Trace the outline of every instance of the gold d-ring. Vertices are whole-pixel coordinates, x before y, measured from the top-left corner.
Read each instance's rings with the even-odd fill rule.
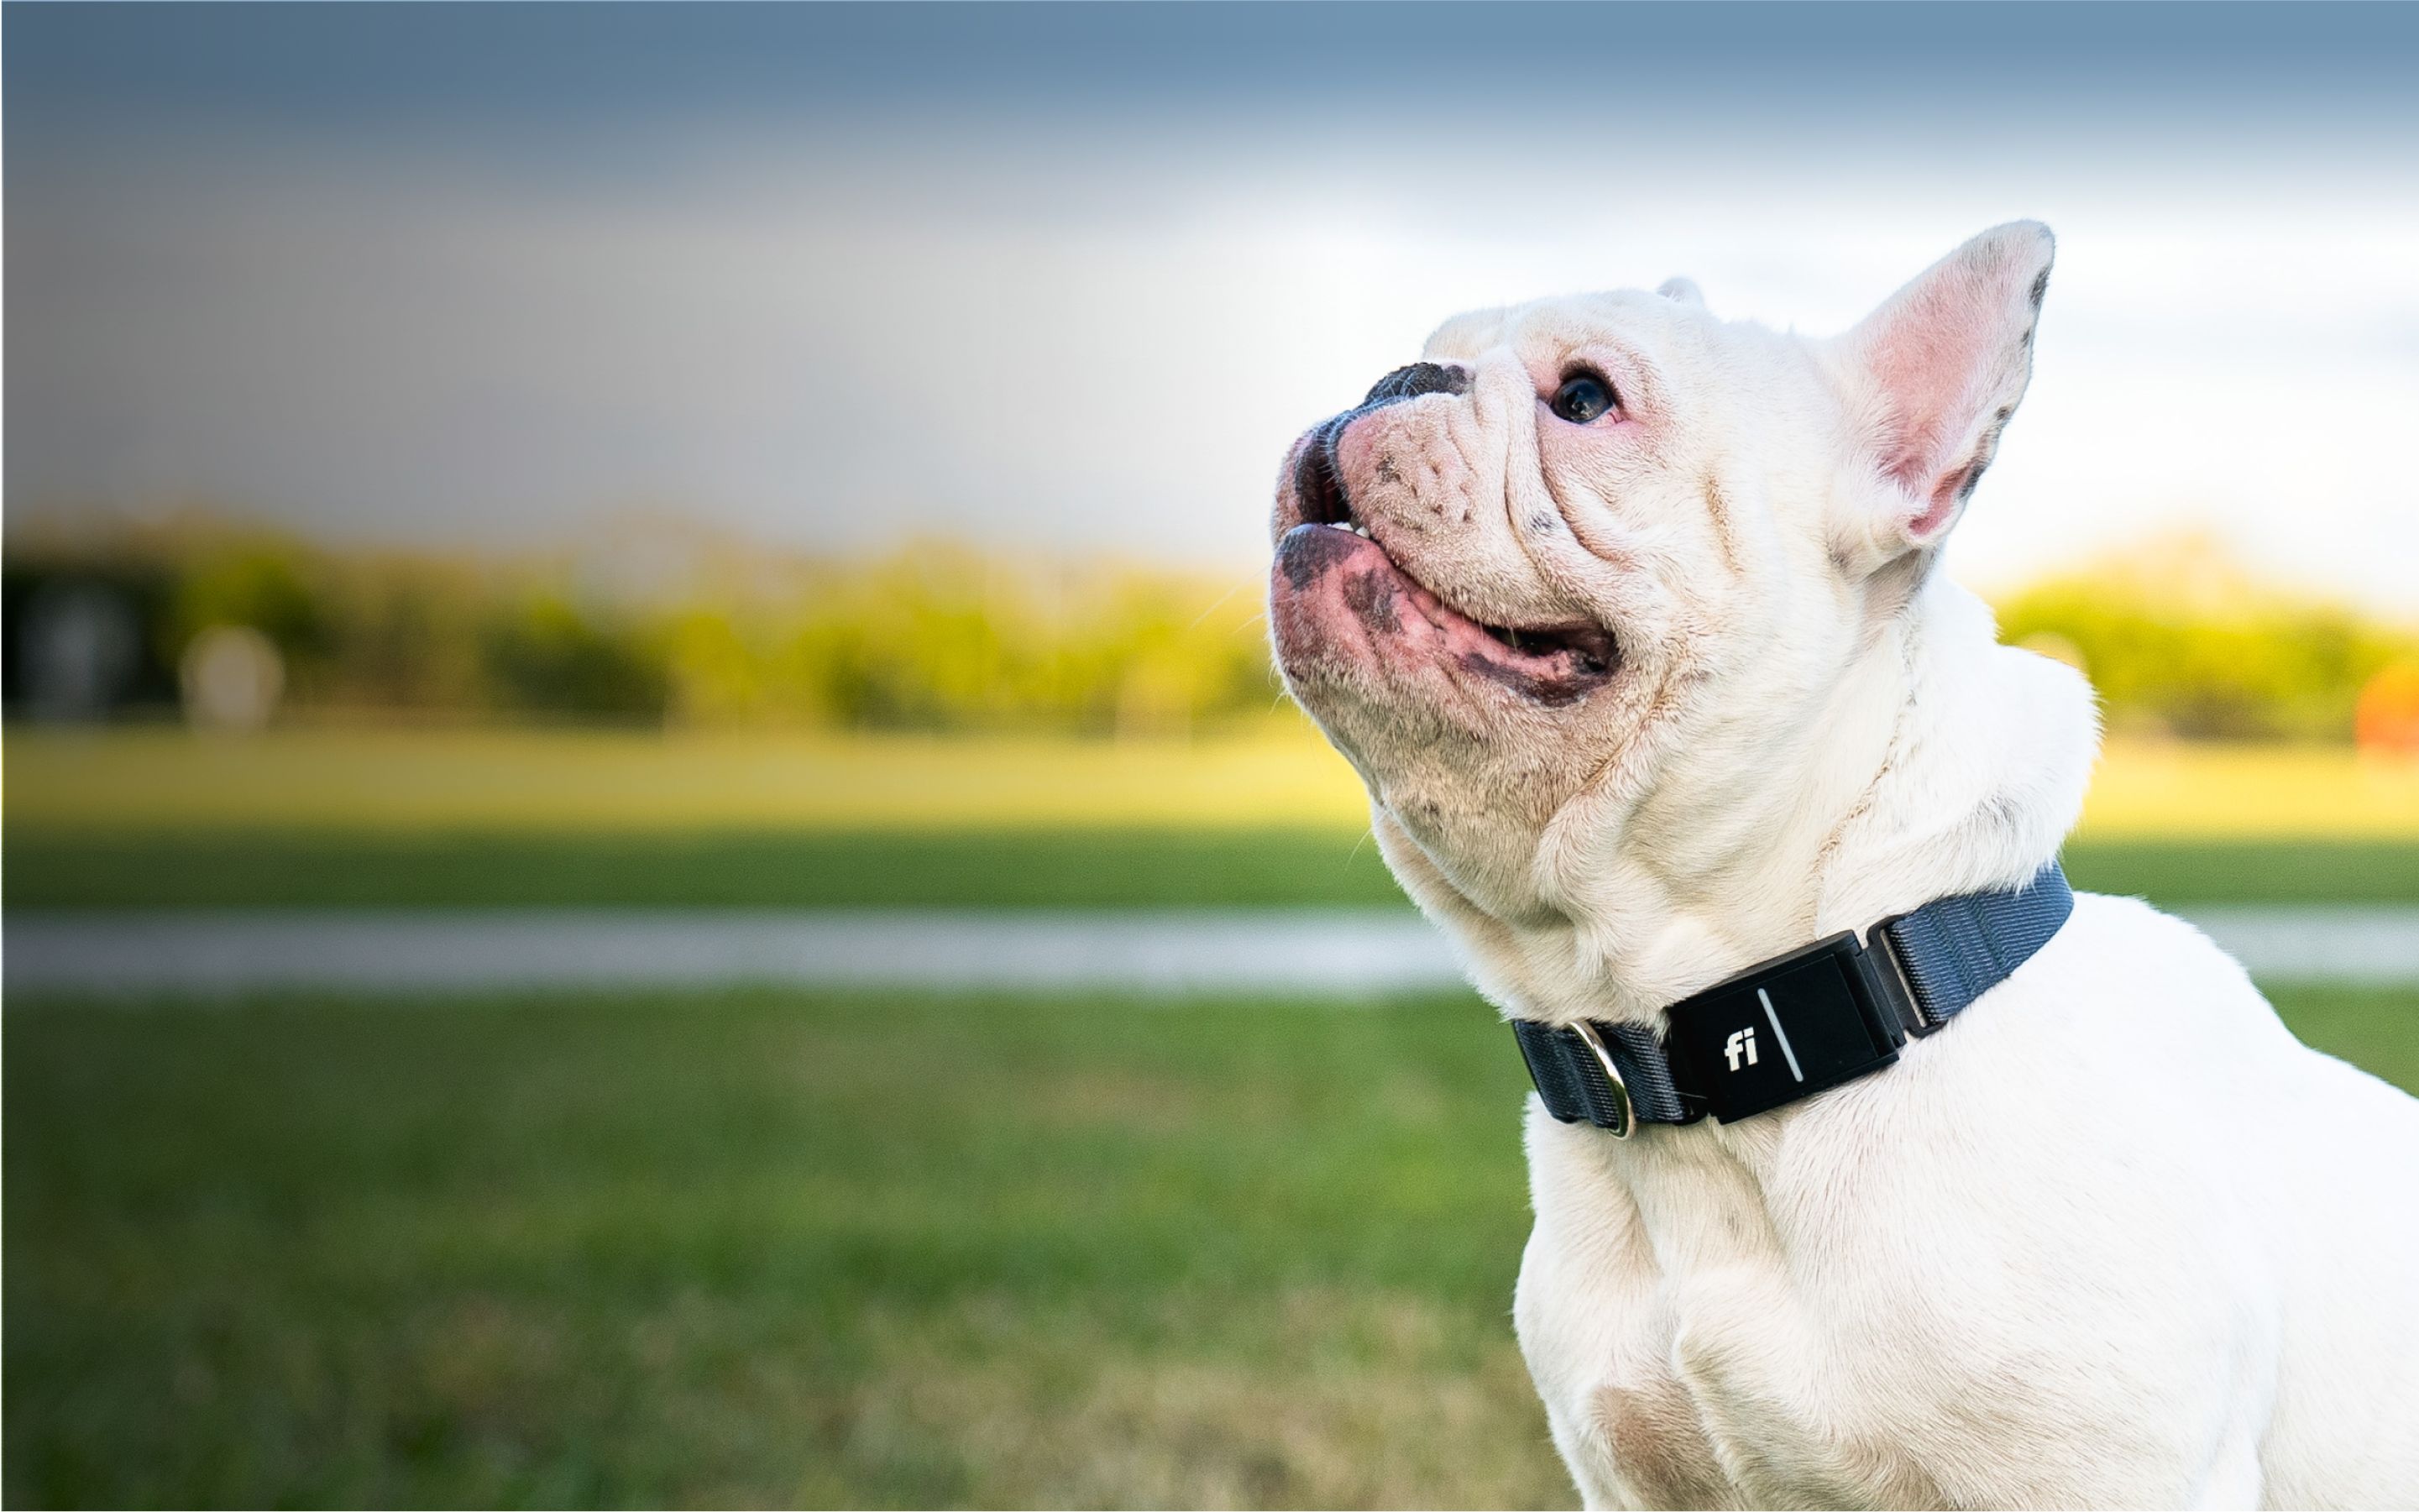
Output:
[[[1616,1122],[1608,1130],[1615,1138],[1626,1139],[1634,1132],[1635,1120],[1631,1102],[1624,1077],[1599,1033],[1591,1022],[1582,1019],[1572,1026],[1594,1055],[1604,1072],[1611,1091]]]

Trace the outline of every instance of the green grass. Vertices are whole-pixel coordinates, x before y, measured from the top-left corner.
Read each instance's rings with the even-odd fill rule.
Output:
[[[213,1008],[9,1003],[6,1068],[6,1497],[10,1504],[1534,1504],[1569,1500],[1505,1317],[1526,1216],[1517,1123],[1525,1072],[1492,1015],[1462,995],[1361,1011],[1281,1004],[986,1001],[762,993],[403,1004],[299,998]]]
[[[299,998],[220,1008],[11,1004],[6,1070],[6,1493],[9,1504],[1543,1504],[1568,1499],[1503,1317],[1526,1221],[1515,1113],[1525,1082],[1506,1038],[1476,1003],[1455,996],[1358,1011],[1279,1004],[986,1001],[757,993],[686,997],[528,998],[437,1006]],[[2419,1088],[2419,994],[2295,991],[2278,1003],[2304,1036]]]
[[[441,832],[418,836],[350,832],[73,832],[15,825],[6,831],[6,902],[12,907],[513,906],[516,905],[1104,907],[1403,905],[1402,897],[1366,836],[1348,830],[1002,830],[964,832],[702,832],[648,835]],[[2071,877],[2085,889],[2143,895],[2166,904],[2221,902],[2419,902],[2419,842],[2082,842],[2065,852]]]
[[[2076,887],[2098,892],[2143,896],[2159,904],[2300,903],[2419,904],[2419,843],[2404,841],[2077,841],[2066,846],[2063,861]]]
[[[715,995],[523,997],[442,1004],[290,997],[213,1007],[11,1001],[6,1021],[6,1499],[10,1504],[1549,1504],[1569,1500],[1505,1317],[1527,1215],[1516,1118],[1526,1079],[1507,1035],[1461,995],[1355,1010],[1278,1003],[989,1000],[756,992]],[[2276,999],[2304,1037],[2419,1089],[2419,993],[2297,990]]]
[[[9,1002],[6,1024],[6,1499],[11,1504],[1549,1504],[1570,1497],[1511,1341],[1505,1309],[1526,1221],[1516,1119],[1524,1073],[1492,1016],[1459,995],[1363,1011],[1267,1003],[1152,1005],[766,993],[530,997],[437,1005],[295,996],[211,1008]],[[81,834],[17,825],[5,836],[8,906],[1117,906],[1400,904],[1366,839],[1322,830],[578,835]],[[2419,902],[2419,844],[2138,843],[2070,846],[2076,884],[2165,902]],[[2299,988],[2273,996],[2307,1041],[2419,1090],[2419,994]]]
[[[2264,985],[2264,989],[2285,1021],[2304,1042],[2354,1064],[2419,1096],[2419,991],[2303,985]]]
[[[509,906],[516,905],[1074,907],[1344,904],[1408,906],[1366,834],[1333,830],[1004,830],[963,832],[711,832],[662,835],[453,833],[404,836],[371,833],[66,832],[13,826],[6,832],[6,903],[11,907]]]

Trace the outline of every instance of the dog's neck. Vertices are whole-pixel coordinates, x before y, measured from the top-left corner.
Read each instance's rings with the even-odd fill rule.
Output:
[[[1576,812],[1547,838],[1550,862],[1566,881],[1567,930],[1514,931],[1462,907],[1435,910],[1469,942],[1482,986],[1514,1011],[1556,1021],[1625,1018],[1656,1023],[1663,1007],[1759,961],[1952,894],[2017,886],[2051,858],[2078,813],[2098,744],[2088,688],[2069,668],[1996,644],[1987,608],[1936,573],[1902,609],[1877,626],[1843,675],[1780,746],[1746,723],[1711,734],[1686,764],[1691,779],[1656,780],[1627,810],[1606,847],[1600,816]]]
[[[1900,669],[1890,685],[1903,701],[1887,749],[1866,791],[1841,822],[1819,872],[1815,926],[1820,933],[1861,926],[1946,895],[2020,887],[2052,858],[2080,815],[2100,744],[2092,690],[2072,668],[1998,642],[1990,610],[1971,594],[1936,573],[1895,624],[1889,640]]]

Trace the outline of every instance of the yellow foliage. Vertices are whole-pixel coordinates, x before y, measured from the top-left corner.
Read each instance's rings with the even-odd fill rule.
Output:
[[[2281,738],[2349,742],[2361,689],[2383,666],[2419,655],[2419,633],[2379,623],[2341,605],[2286,593],[2255,580],[2211,536],[2181,532],[2147,540],[2074,572],[2050,578],[2007,597],[1996,607],[2006,640],[2081,666],[2098,689],[2111,731],[2205,738]]]
[[[648,725],[1095,735],[1179,740],[1252,720],[1282,701],[1265,644],[1260,574],[1199,575],[1103,560],[1071,562],[989,553],[944,541],[918,541],[879,557],[844,559],[769,548],[676,524],[632,524],[583,541],[577,550],[511,559],[337,548],[194,516],[163,527],[77,539],[15,532],[8,556],[9,625],[49,580],[67,578],[116,594],[142,621],[150,660],[119,693],[120,701],[173,701],[177,659],[190,638],[211,624],[249,625],[275,641],[288,668],[288,705],[305,719],[345,710],[455,720],[504,718]],[[2335,605],[2262,587],[2208,536],[2162,536],[2008,596],[1997,607],[2007,639],[2085,669],[2115,733],[2350,742],[2364,686],[2377,684],[2365,729],[2409,728],[2385,668],[2419,665],[2419,636]]]
[[[1103,561],[1071,563],[986,554],[947,541],[916,542],[877,559],[830,559],[722,539],[686,526],[637,526],[586,542],[575,552],[514,560],[341,549],[198,517],[84,540],[38,536],[11,543],[10,610],[53,579],[71,579],[115,594],[143,621],[152,663],[121,696],[168,698],[184,644],[210,624],[248,625],[271,638],[293,671],[291,705],[303,709],[532,716],[590,721],[956,731],[1025,731],[1165,737],[1265,712],[1278,697],[1260,625],[1260,575],[1212,577]]]

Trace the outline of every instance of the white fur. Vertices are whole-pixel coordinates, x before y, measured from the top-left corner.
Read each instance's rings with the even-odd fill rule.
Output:
[[[1281,556],[1271,617],[1290,686],[1369,782],[1379,843],[1413,897],[1462,945],[1475,981],[1511,1017],[1640,1020],[1752,962],[1950,893],[2018,883],[2052,856],[2077,814],[2097,744],[2088,688],[2068,669],[1997,644],[1987,609],[1929,568],[2024,389],[2049,238],[2021,224],[1977,237],[1845,336],[1820,344],[1713,318],[1691,284],[1465,316],[1431,338],[1429,357],[1463,366],[1471,385],[1373,410],[1342,432],[1336,466],[1379,556]],[[2295,1042],[2239,968],[2198,933],[2135,902],[2089,896],[2041,954],[1887,1071],[1735,1125],[1647,1126],[1626,1141],[1529,1109],[1535,1223],[1516,1297],[1518,1330],[1564,1457],[1591,1505],[2411,1505],[2419,1496],[2419,1102]],[[1470,621],[1532,630],[1585,622],[1614,632],[1619,673],[1575,702],[1541,702],[1470,654]],[[1547,401],[1575,363],[1607,375],[1624,412],[1585,427],[1558,419]],[[1277,508],[1281,536],[1305,517],[1291,462]]]

